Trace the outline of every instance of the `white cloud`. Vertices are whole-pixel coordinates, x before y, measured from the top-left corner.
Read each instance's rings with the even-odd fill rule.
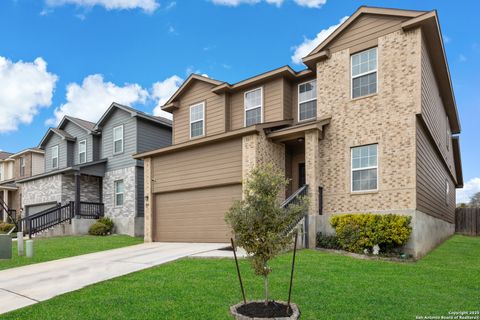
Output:
[[[459,57],[459,62],[465,62],[467,61],[467,57],[463,54],[460,54]]]
[[[456,193],[457,197],[457,203],[467,203],[471,200],[470,199],[475,193],[480,192],[480,178],[476,177],[478,178],[473,178],[464,184],[464,187],[461,189],[457,189]]]
[[[155,116],[162,116],[172,120],[172,115],[169,113],[161,110],[161,106],[163,106],[168,100],[177,90],[183,81],[183,79],[176,75],[174,75],[162,81],[157,82],[153,84],[152,89],[151,98],[156,100],[156,106],[153,111]]]
[[[220,5],[234,7],[238,6],[242,4],[251,4],[251,5],[260,3],[262,0],[211,0],[211,2],[217,5]],[[284,0],[264,0],[267,4],[277,5],[275,6],[279,7],[283,4]]]
[[[138,84],[126,84],[123,86],[118,86],[111,82],[105,82],[103,76],[99,74],[96,74],[85,77],[81,85],[74,83],[67,84],[66,103],[55,109],[54,114],[54,118],[48,119],[46,123],[51,125],[58,124],[65,114],[94,122],[97,121],[110,105],[114,101],[121,104],[130,105],[137,103],[145,103],[149,96],[148,91],[144,89]]]
[[[52,97],[56,82],[58,78],[56,75],[47,71],[47,63],[41,58],[34,59],[34,62],[22,62],[24,61],[13,62],[5,58],[0,56],[0,132],[7,132],[17,130],[19,124],[30,124],[41,107],[49,107],[52,103]]]
[[[299,45],[294,47],[294,53],[291,58],[293,63],[298,64],[302,64],[302,58],[308,55],[312,51],[331,34],[345,21],[348,19],[348,15],[339,20],[339,24],[334,25],[322,30],[318,33],[314,39],[304,38],[304,41]]]
[[[56,6],[60,6],[68,4],[73,4],[82,7],[90,8],[98,5],[103,7],[108,10],[143,9],[145,12],[152,13],[159,7],[159,3],[155,0],[46,0],[46,4],[52,7]]]
[[[327,0],[293,0],[300,6],[302,6],[310,8],[319,8],[325,4],[326,4]]]
[[[443,35],[443,40],[445,44],[447,44],[451,42],[451,38],[449,36],[445,35]]]

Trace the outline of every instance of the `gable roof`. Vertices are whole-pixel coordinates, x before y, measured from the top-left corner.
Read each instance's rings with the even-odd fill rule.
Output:
[[[44,150],[37,148],[29,148],[22,150],[10,156],[13,158],[16,158],[22,155],[30,152],[31,153],[44,154]]]
[[[162,107],[162,110],[169,111],[176,107],[173,102],[195,81],[200,81],[205,82],[211,84],[215,86],[218,86],[226,82],[217,80],[197,74],[192,73],[182,84],[177,90],[168,100]]]
[[[59,129],[63,129],[67,122],[69,121],[75,124],[89,133],[93,132],[95,127],[95,123],[89,121],[67,115],[63,117],[63,118],[57,127]]]
[[[14,154],[8,152],[2,151],[0,151],[0,160],[4,160],[11,156],[12,155]]]
[[[44,145],[51,135],[55,134],[59,136],[64,140],[73,141],[75,141],[75,137],[74,137],[65,131],[61,129],[55,128],[49,128],[39,144],[39,148],[43,148]]]
[[[310,60],[316,59],[322,55],[322,51],[326,49],[330,43],[331,43],[341,35],[342,35],[345,30],[362,15],[369,14],[388,16],[402,17],[409,18],[414,18],[424,14],[427,11],[419,11],[398,9],[384,8],[362,6],[356,11],[346,20],[331,34],[314,49],[307,56],[302,59],[304,63],[308,66],[310,66]],[[328,53],[324,51],[323,55],[328,55]]]
[[[136,117],[152,122],[165,126],[170,128],[172,125],[172,121],[168,119],[161,117],[157,116],[153,116],[140,111],[128,106],[113,102],[110,106],[95,125],[94,130],[101,130],[101,127],[105,122],[114,110],[117,109],[123,110],[131,114],[132,117]]]

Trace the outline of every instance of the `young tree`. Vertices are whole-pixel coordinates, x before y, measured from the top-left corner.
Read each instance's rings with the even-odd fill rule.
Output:
[[[476,192],[470,199],[469,206],[472,207],[480,207],[480,192]]]
[[[268,276],[272,270],[268,265],[268,262],[286,248],[292,241],[293,233],[286,232],[289,226],[300,218],[308,209],[308,198],[303,198],[286,208],[282,208],[281,194],[284,193],[289,181],[284,176],[283,172],[269,164],[256,166],[251,172],[245,184],[244,199],[236,202],[227,213],[225,219],[232,228],[235,234],[237,244],[245,249],[250,255],[251,263],[256,275],[264,277],[265,304],[268,304],[269,295],[268,286]]]

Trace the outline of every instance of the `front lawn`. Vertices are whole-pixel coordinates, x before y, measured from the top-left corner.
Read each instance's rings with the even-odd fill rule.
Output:
[[[53,260],[95,252],[123,247],[142,243],[144,239],[120,235],[113,235],[104,237],[88,236],[78,236],[58,237],[38,239],[34,239],[34,257],[31,259],[24,257],[19,257],[17,253],[17,242],[13,242],[13,254],[11,260],[0,260],[0,270]]]
[[[413,319],[417,316],[431,315],[436,316],[447,315],[449,311],[480,311],[480,238],[471,238],[463,236],[455,236],[418,263],[399,263],[356,259],[345,256],[311,250],[302,250],[298,255],[293,299],[299,306],[302,312],[302,319]],[[185,259],[87,287],[26,308],[3,315],[4,319],[229,319],[228,306],[239,302],[241,298],[235,271],[234,261],[227,259]],[[272,297],[283,300],[287,299],[291,253],[281,256],[272,263],[273,271],[271,278]],[[257,299],[262,297],[262,280],[254,278],[246,261],[241,261],[241,267],[248,297]]]

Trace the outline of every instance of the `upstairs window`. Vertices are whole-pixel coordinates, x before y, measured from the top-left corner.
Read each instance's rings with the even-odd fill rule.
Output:
[[[317,97],[316,80],[315,80],[304,83],[298,85],[298,99],[299,103],[298,110],[298,117],[299,121],[302,121],[314,118],[316,117],[317,103]]]
[[[448,180],[447,178],[445,181],[445,201],[447,207],[449,204],[450,187]]]
[[[20,175],[22,178],[25,174],[25,159],[24,157],[20,157]]]
[[[115,206],[123,206],[124,200],[124,181],[122,180],[118,180],[114,182],[115,194]]]
[[[204,102],[190,106],[190,138],[192,138],[199,137],[204,135],[204,111],[205,103]]]
[[[59,164],[58,157],[59,159],[59,153],[58,144],[57,146],[53,146],[51,150],[52,156],[52,168],[58,168]]]
[[[368,146],[355,147],[351,149],[351,178],[352,176],[351,189],[352,192],[367,191],[377,190],[378,186],[378,167],[377,144],[367,145]]]
[[[376,93],[377,91],[377,47],[355,54],[351,56],[351,67],[352,89],[352,99]]]
[[[118,154],[123,152],[124,140],[124,134],[123,125],[122,125],[115,127],[113,130],[113,138],[114,150],[114,154]]]
[[[79,141],[78,150],[78,162],[81,164],[86,162],[86,140],[81,140],[83,141]]]
[[[263,122],[263,92],[262,88],[259,88],[249,91],[244,94],[245,119],[245,126],[250,126],[259,123]]]

